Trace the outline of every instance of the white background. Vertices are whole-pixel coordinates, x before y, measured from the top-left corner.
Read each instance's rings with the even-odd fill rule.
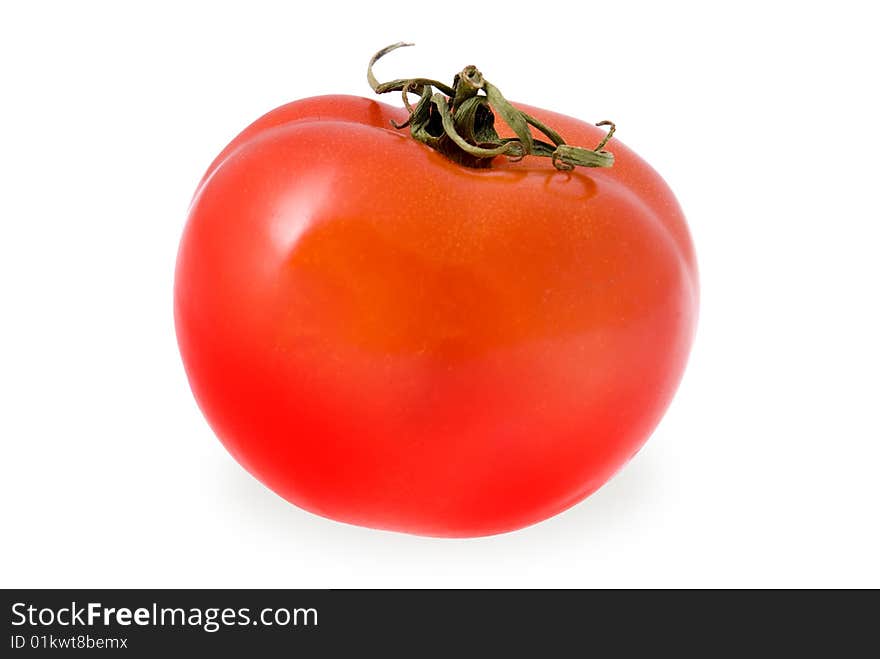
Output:
[[[2,439],[0,585],[7,587],[714,586],[880,586],[878,513],[880,461],[880,316],[880,186],[876,25],[865,3],[566,3],[538,3],[541,13],[483,0],[462,13],[443,3],[236,3],[3,2],[0,14],[0,435]],[[670,410],[642,452],[605,488],[568,512],[520,532],[474,540],[427,539],[352,527],[310,515],[281,500],[242,470],[215,439],[193,402],[177,352],[172,319],[172,280],[177,245],[192,189],[214,155],[250,120],[291,99],[325,93],[367,94],[365,62],[378,47],[403,39],[419,43],[380,62],[379,78],[428,73],[444,79],[473,62],[509,97],[590,120],[614,118],[620,138],[654,165],[676,191],[691,224],[700,262],[703,301],[698,336],[685,379]]]

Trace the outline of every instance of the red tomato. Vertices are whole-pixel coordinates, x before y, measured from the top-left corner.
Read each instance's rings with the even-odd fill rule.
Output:
[[[175,319],[181,353],[195,397],[218,437],[245,468],[284,498],[314,513],[353,524],[433,536],[477,536],[513,530],[554,515],[594,492],[637,452],[660,419],[682,375],[695,328],[698,294],[694,251],[680,207],[659,174],[615,138],[607,148],[616,155],[613,168],[558,172],[547,159],[528,158],[516,163],[498,157],[491,169],[472,169],[454,163],[388,124],[406,119],[407,111],[359,97],[329,96],[300,100],[272,111],[247,128],[214,161],[195,194],[180,247],[175,282]],[[605,131],[575,119],[519,105],[576,144],[596,144]]]

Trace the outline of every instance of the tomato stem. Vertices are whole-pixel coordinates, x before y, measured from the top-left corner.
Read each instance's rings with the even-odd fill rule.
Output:
[[[368,83],[377,94],[400,91],[410,117],[403,123],[390,122],[397,129],[409,127],[413,138],[433,148],[457,163],[474,168],[488,168],[496,156],[504,155],[516,161],[528,155],[548,157],[557,169],[567,171],[579,166],[590,167],[611,167],[614,162],[613,154],[603,149],[616,131],[614,122],[600,121],[596,126],[609,126],[608,132],[594,150],[567,144],[559,133],[511,104],[492,83],[486,80],[475,66],[469,65],[456,75],[451,86],[429,78],[406,78],[380,83],[373,73],[373,65],[382,57],[393,50],[415,44],[399,42],[380,49],[369,61],[367,72]],[[516,138],[501,138],[494,127],[496,113],[511,128]],[[551,141],[537,140],[531,131],[531,125]],[[421,96],[414,107],[408,98],[411,93]]]

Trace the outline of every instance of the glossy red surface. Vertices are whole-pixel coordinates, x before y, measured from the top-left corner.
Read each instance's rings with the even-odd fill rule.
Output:
[[[175,284],[175,318],[180,349],[195,397],[214,430],[237,461],[281,496],[310,511],[345,522],[427,535],[475,536],[517,529],[555,514],[595,491],[642,446],[673,396],[689,352],[697,314],[697,276],[693,249],[682,213],[669,188],[651,168],[615,138],[607,147],[617,157],[614,168],[557,172],[547,159],[529,158],[514,164],[499,157],[491,171],[461,168],[387,124],[406,112],[362,97],[330,96],[302,100],[276,109],[245,130],[215,160],[195,194],[180,247]],[[521,106],[559,131],[570,143],[592,146],[604,131],[569,117]]]

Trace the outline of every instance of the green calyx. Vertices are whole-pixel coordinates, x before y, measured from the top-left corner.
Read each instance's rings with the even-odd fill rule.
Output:
[[[612,167],[615,156],[603,149],[616,130],[611,121],[600,121],[596,126],[609,126],[609,132],[593,150],[567,144],[556,131],[509,103],[495,86],[485,79],[476,67],[468,66],[455,76],[452,86],[427,78],[398,79],[380,84],[372,69],[376,61],[395,49],[414,44],[399,42],[377,52],[370,60],[367,73],[370,86],[378,94],[400,91],[410,117],[401,124],[391,123],[398,129],[409,126],[413,138],[435,149],[451,160],[468,167],[489,168],[495,157],[503,155],[517,161],[527,156],[549,157],[558,170],[568,171],[577,167]],[[494,128],[496,113],[511,128],[516,138],[501,138]],[[541,132],[550,142],[536,139],[531,131],[530,126]],[[409,100],[409,93],[419,94],[419,100],[414,107]]]

